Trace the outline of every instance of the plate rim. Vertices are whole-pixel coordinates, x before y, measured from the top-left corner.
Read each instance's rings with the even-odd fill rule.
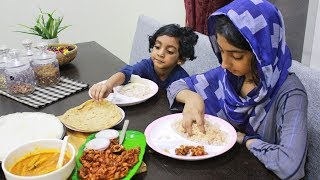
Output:
[[[159,88],[157,84],[151,80],[147,79],[148,78],[143,78],[139,76],[142,80],[148,82],[149,88],[150,86],[153,91],[153,88],[151,87],[156,87],[154,91],[147,96],[145,98],[138,101],[132,101],[121,103],[111,100],[112,104],[113,103],[119,106],[119,107],[123,107],[135,105],[144,102],[154,96],[159,90]],[[109,101],[110,101],[108,98],[110,95],[111,94],[113,95],[114,93],[110,93],[108,97],[104,98]],[[92,98],[90,93],[90,89],[89,88],[88,93],[90,98]],[[104,80],[99,82],[97,83],[103,83],[107,81],[108,80]],[[135,77],[139,75],[132,74],[131,78],[132,77]],[[113,87],[115,88],[120,87],[125,85],[121,85],[119,86]]]
[[[61,121],[59,121],[69,129],[75,131],[85,133],[92,133],[107,129],[109,129],[121,123],[125,118],[125,113],[123,109],[117,106],[118,109],[120,110],[121,114],[122,115],[120,119],[116,124],[111,127],[98,130],[90,131],[82,130],[71,127],[65,124]]]
[[[173,154],[168,153],[162,150],[155,145],[151,140],[150,136],[152,131],[155,127],[159,123],[162,121],[166,121],[171,120],[167,118],[170,118],[175,119],[178,117],[182,117],[182,113],[177,113],[168,115],[159,118],[150,123],[145,130],[146,141],[149,147],[156,151],[157,152],[165,156],[180,160],[190,161],[194,161],[208,159],[213,157],[218,156],[226,152],[232,148],[236,142],[237,135],[235,129],[230,123],[223,119],[212,115],[206,114],[204,116],[210,119],[212,118],[215,119],[227,126],[227,128],[231,130],[233,132],[227,132],[230,136],[230,143],[221,151],[220,152],[213,155],[193,156],[180,156]]]

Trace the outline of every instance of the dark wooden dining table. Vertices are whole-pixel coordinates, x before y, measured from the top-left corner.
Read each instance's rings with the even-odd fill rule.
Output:
[[[267,170],[261,162],[243,146],[236,143],[231,149],[223,154],[209,159],[197,161],[185,161],[173,159],[156,152],[147,146],[143,160],[147,166],[147,171],[134,176],[133,179],[163,180],[188,179],[204,180],[219,179],[278,179],[271,171]],[[78,54],[74,61],[69,64],[60,67],[61,75],[87,83],[92,86],[95,83],[106,79],[119,70],[125,63],[95,41],[76,44],[78,47]],[[170,111],[168,102],[165,92],[158,92],[155,96],[140,104],[121,108],[125,111],[125,118],[131,120],[128,129],[144,132],[145,128],[153,121],[163,116],[177,112]],[[85,90],[67,97],[40,109],[35,109],[4,96],[0,94],[0,116],[18,112],[42,112],[57,115],[62,115],[65,111],[82,103],[90,98],[87,90]],[[0,179],[5,179],[2,169],[0,172]],[[114,128],[120,130],[123,124],[121,123]],[[68,130],[68,132],[76,136],[76,133]],[[88,134],[83,134],[80,136],[85,138]]]

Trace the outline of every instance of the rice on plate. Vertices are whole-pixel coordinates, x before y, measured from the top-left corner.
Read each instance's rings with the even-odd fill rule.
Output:
[[[138,83],[133,82],[129,83],[118,90],[118,94],[119,93],[126,96],[136,98],[143,99],[148,96],[148,95],[152,93],[152,90],[148,85],[139,83]]]
[[[192,133],[194,133],[190,136],[186,133],[182,125],[182,119],[179,119],[172,124],[172,127],[175,129],[177,133],[187,139],[201,144],[216,145],[222,145],[226,143],[227,141],[227,133],[221,130],[220,129],[219,124],[216,123],[212,124],[207,120],[204,121],[205,134],[201,132],[197,126],[196,122],[192,124]]]

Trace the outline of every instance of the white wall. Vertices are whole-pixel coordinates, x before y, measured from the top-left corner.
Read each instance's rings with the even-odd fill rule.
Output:
[[[316,10],[317,9],[315,24],[314,38],[313,40],[310,61],[310,67],[320,70],[320,30],[320,4],[317,0]]]
[[[162,23],[176,23],[184,25],[185,13],[184,4],[184,0],[130,0],[126,1],[120,0],[97,0],[93,1],[77,0],[4,0],[0,0],[0,45],[4,44],[11,48],[22,48],[21,43],[22,40],[28,38],[36,41],[35,36],[13,32],[15,30],[23,30],[16,24],[34,25],[35,20],[39,12],[39,8],[47,12],[56,11],[56,15],[65,16],[62,24],[67,25],[71,24],[72,26],[63,31],[59,35],[60,42],[69,43],[75,43],[91,41],[95,41],[124,61],[128,63],[134,33],[135,31],[137,19],[140,14],[144,14],[152,17],[158,20]]]
[[[75,43],[91,41],[96,41],[125,62],[128,62],[134,33],[135,31],[137,19],[140,14],[144,14],[152,17],[164,24],[169,23],[176,23],[184,25],[185,15],[184,0],[130,0],[126,1],[120,0],[98,0],[92,1],[76,0],[0,0],[0,45],[5,44],[11,48],[21,48],[21,41],[26,38],[35,39],[34,36],[12,32],[15,30],[22,30],[17,24],[33,25],[40,8],[47,11],[57,10],[56,15],[64,16],[64,25],[70,24],[73,25],[60,34],[60,42],[71,43]],[[316,69],[320,69],[320,3],[316,0],[309,0],[309,8],[302,59],[302,63]]]
[[[307,18],[306,27],[303,50],[302,59],[302,63],[312,68],[316,69],[320,69],[320,53],[319,51],[320,45],[320,4],[317,0],[310,0],[309,3]]]

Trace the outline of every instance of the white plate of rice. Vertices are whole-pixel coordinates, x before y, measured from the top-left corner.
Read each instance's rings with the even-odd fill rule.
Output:
[[[8,151],[16,147],[29,141],[40,139],[61,139],[65,134],[65,129],[63,125],[57,117],[53,115],[39,112],[21,112],[16,113],[0,116],[0,163]]]
[[[217,156],[227,151],[232,148],[236,141],[237,137],[236,131],[233,126],[226,121],[220,118],[210,115],[205,114],[205,124],[206,134],[202,134],[198,129],[194,123],[192,128],[194,136],[189,136],[183,132],[182,125],[182,113],[178,113],[165,116],[158,119],[149,124],[145,131],[146,140],[148,145],[154,150],[163,155],[177,159],[190,161],[207,159],[212,157]],[[194,156],[188,155],[184,156],[176,155],[175,153],[175,149],[181,146],[179,145],[196,146],[204,146],[205,151],[209,154],[205,155],[199,156]]]
[[[129,106],[138,104],[143,102],[154,96],[158,91],[158,85],[154,82],[148,79],[142,78],[140,76],[136,75],[132,75],[128,84],[120,86],[118,86],[114,88],[114,92],[109,94],[109,95],[106,99],[121,107],[122,106]],[[107,81],[105,80],[98,83],[103,83]],[[90,97],[92,98],[91,95],[90,91],[88,91]]]

